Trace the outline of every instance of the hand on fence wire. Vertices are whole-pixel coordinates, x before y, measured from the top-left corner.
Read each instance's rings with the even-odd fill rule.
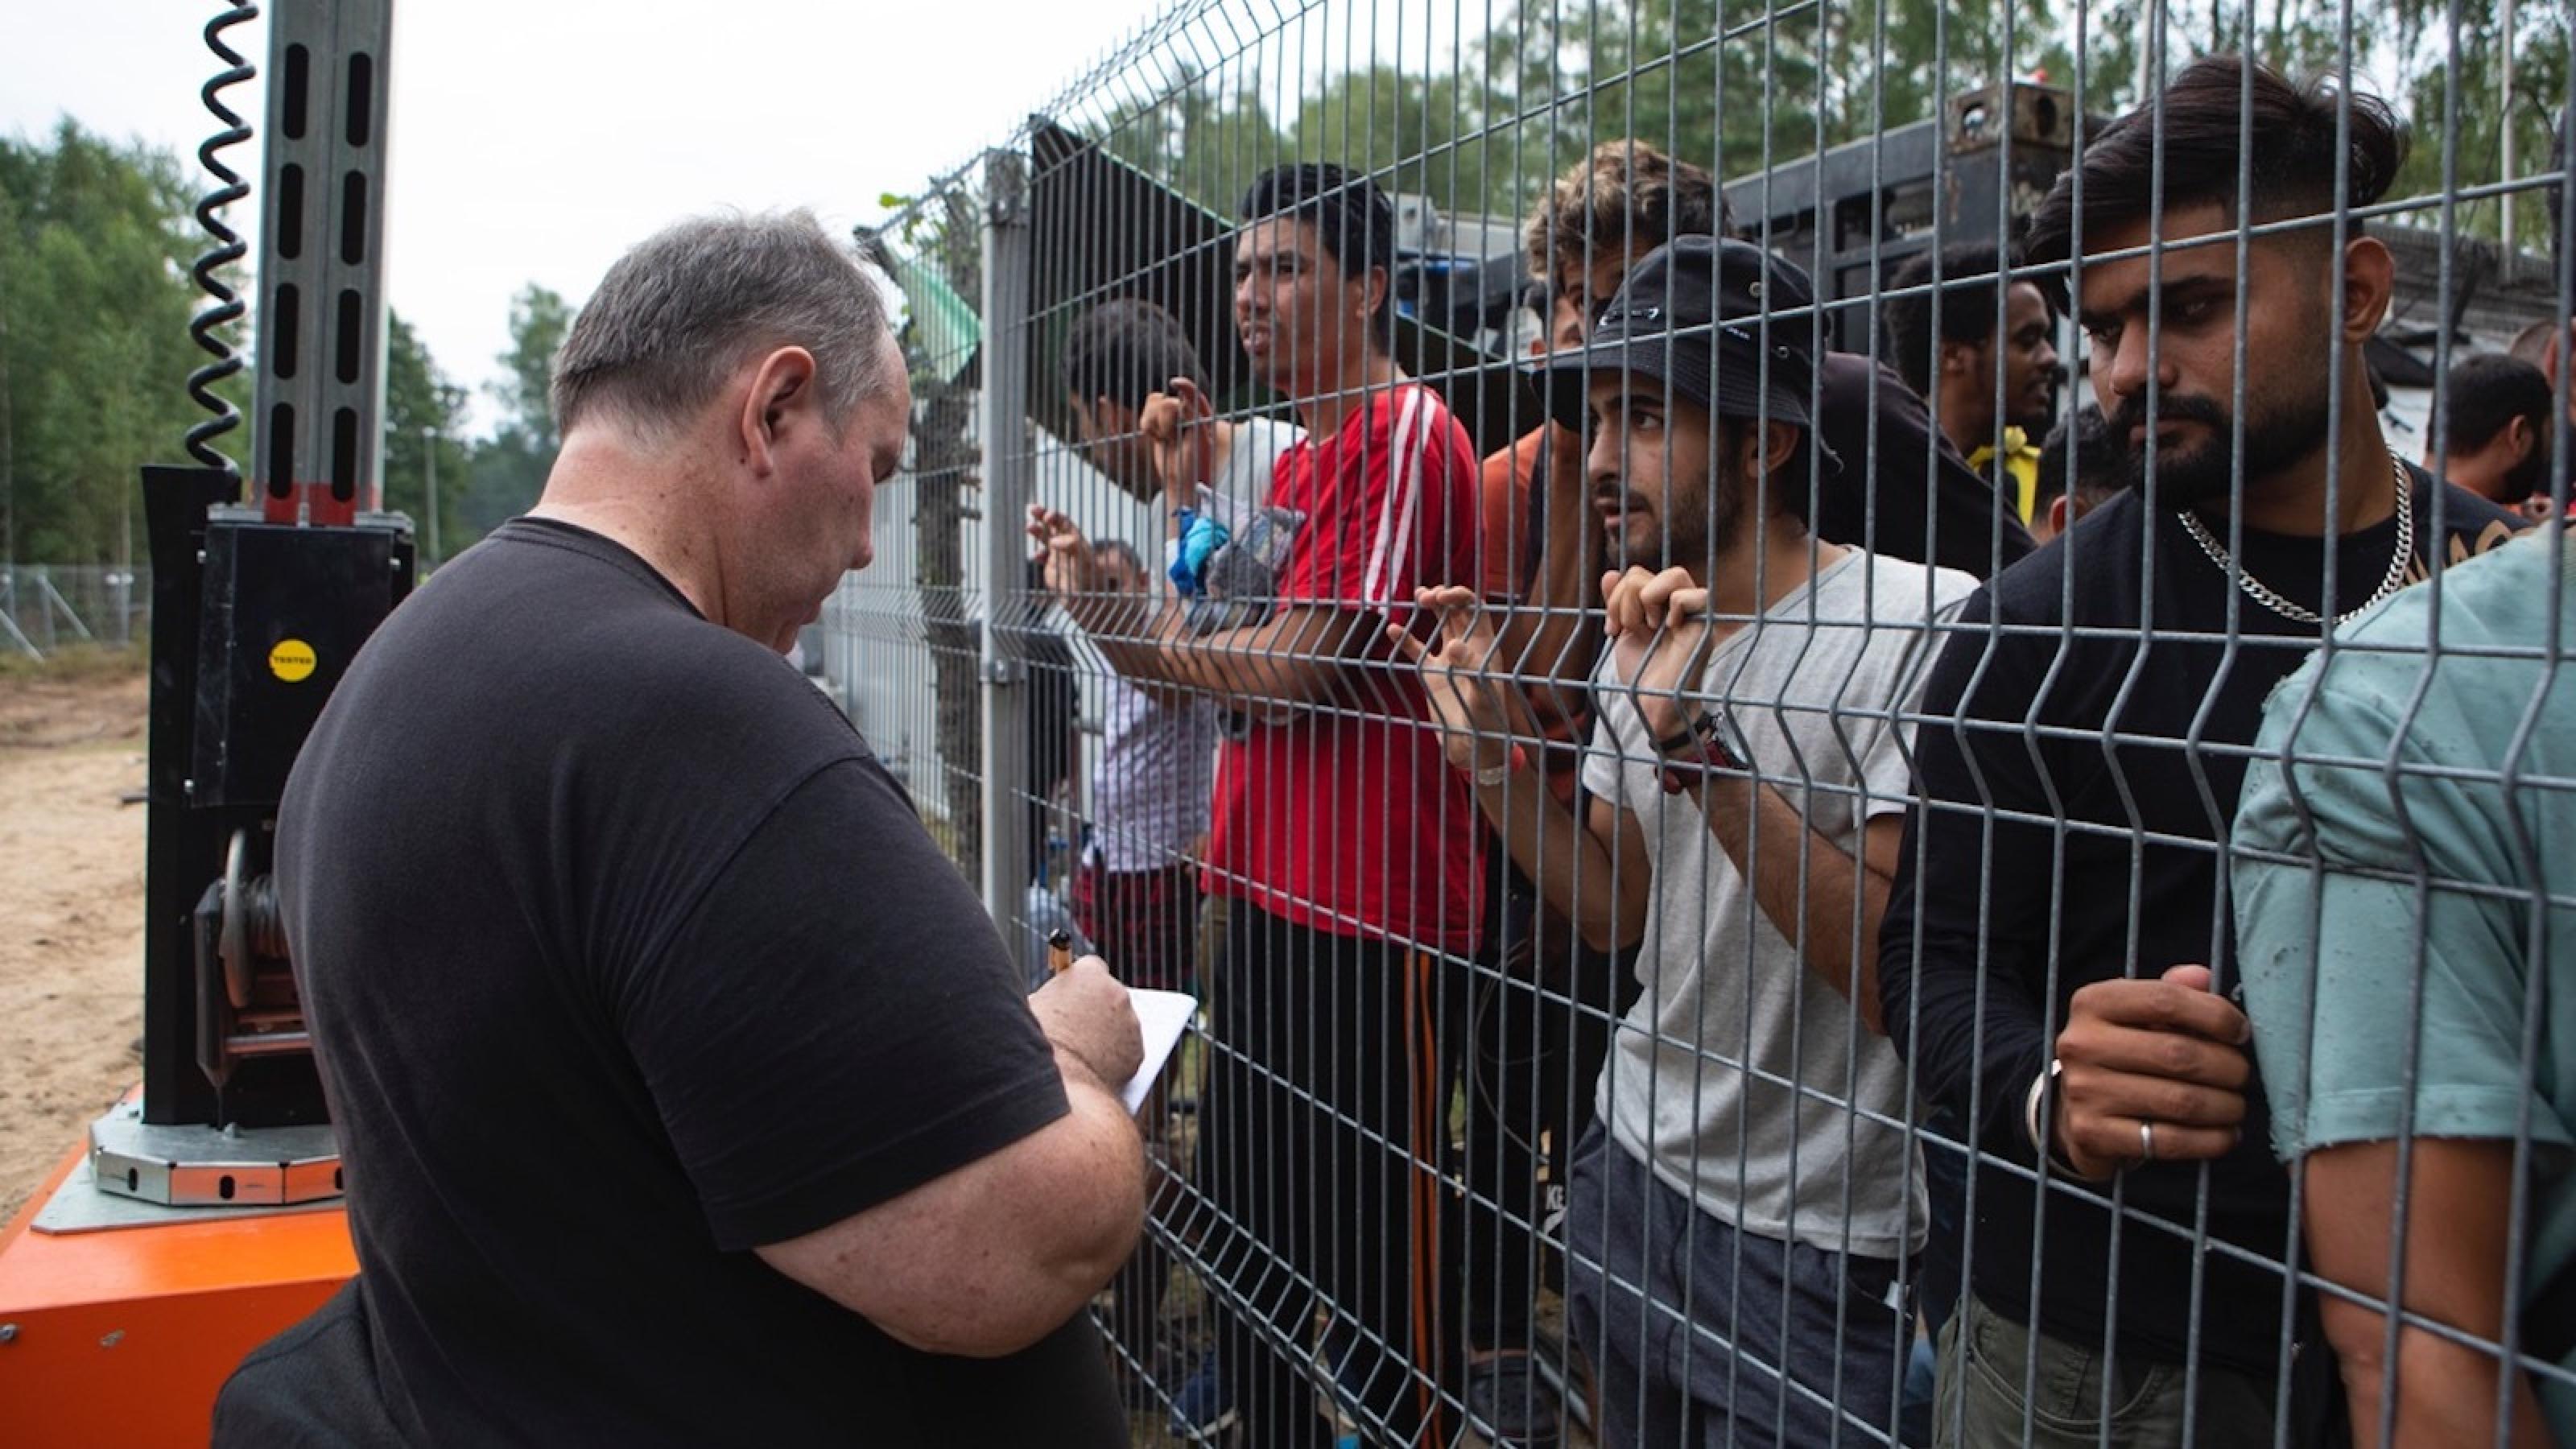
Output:
[[[1687,731],[1698,713],[1685,694],[1696,684],[1719,633],[1710,613],[1710,593],[1679,566],[1656,572],[1636,566],[1602,575],[1606,632],[1613,641],[1614,675],[1629,688],[1651,738],[1660,742]]]
[[[1168,391],[1151,393],[1140,411],[1140,430],[1148,441],[1153,467],[1168,504],[1175,508],[1195,505],[1197,484],[1209,481],[1213,468],[1213,405],[1190,379],[1176,376],[1168,382]]]
[[[1030,1008],[1050,1042],[1076,1058],[1113,1093],[1135,1075],[1143,1063],[1141,1028],[1127,990],[1097,954],[1078,958],[1069,968],[1050,977],[1029,999]]]
[[[1416,589],[1417,608],[1434,617],[1434,634],[1428,645],[1403,626],[1390,624],[1386,630],[1401,657],[1415,664],[1434,718],[1442,729],[1444,754],[1452,768],[1489,769],[1508,763],[1510,756],[1510,715],[1491,670],[1497,645],[1495,633],[1476,591],[1463,585]]]
[[[2212,973],[2205,965],[2177,965],[2157,979],[2119,979],[2091,983],[2075,992],[2055,1048],[2059,1071],[2052,1134],[2059,1157],[2081,1177],[2102,1181],[2121,1168],[2156,1161],[2193,1161],[2220,1157],[2236,1145],[2245,1113],[2251,1027],[2242,1010],[2211,991]]]
[[[1072,610],[1081,597],[1099,592],[1102,586],[1098,561],[1091,544],[1077,523],[1067,515],[1042,504],[1030,504],[1025,531],[1040,547],[1046,587]]]

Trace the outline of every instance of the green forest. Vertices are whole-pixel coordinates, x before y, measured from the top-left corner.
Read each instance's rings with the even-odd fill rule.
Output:
[[[192,214],[200,184],[171,152],[108,140],[67,119],[42,139],[0,137],[0,562],[76,565],[146,563],[145,530],[136,510],[141,464],[187,462],[182,437],[207,417],[185,390],[190,373],[213,359],[189,337],[189,320],[206,302],[187,269],[211,244]],[[385,505],[419,522],[426,549],[430,478],[437,478],[439,546],[449,556],[534,500],[557,444],[546,384],[548,364],[571,322],[573,307],[549,289],[530,284],[512,302],[504,380],[492,390],[497,420],[486,438],[464,435],[467,393],[443,370],[399,311],[388,317],[383,490]],[[215,386],[238,409],[248,412],[249,376],[243,371]],[[248,438],[239,425],[213,442],[239,466]],[[231,345],[247,354],[251,329],[246,321],[228,329]],[[228,278],[236,292],[250,291],[247,267],[235,267]]]
[[[2021,75],[2081,89],[2088,112],[2111,115],[2136,100],[2151,19],[2161,12],[2169,58],[2243,46],[2297,73],[2338,68],[2343,8],[2329,0],[2146,0],[1951,0],[1935,7],[1870,1],[1783,7],[1774,0],[1495,0],[1493,28],[1430,71],[1373,66],[1357,44],[1331,46],[1341,65],[1308,68],[1284,34],[1184,65],[1170,49],[1071,102],[1071,116],[1116,153],[1215,207],[1228,208],[1252,173],[1292,156],[1357,161],[1450,211],[1516,215],[1594,138],[1634,134],[1732,176],[1929,116],[1936,100]],[[188,337],[188,320],[205,303],[187,268],[209,244],[192,213],[201,181],[178,154],[100,136],[67,119],[44,137],[0,137],[0,563],[145,563],[136,502],[138,464],[183,461],[182,435],[203,418],[184,386],[208,358]],[[2551,101],[2566,94],[2569,20],[2564,7],[2525,2],[2510,38],[2493,6],[2436,7],[2430,0],[2395,0],[2352,30],[2354,78],[2390,92],[2413,129],[2414,147],[2396,194],[2436,194],[2448,159],[2464,188],[2499,180],[2503,135],[2511,129],[2526,174],[2547,164]],[[384,503],[424,523],[435,477],[438,552],[451,556],[533,500],[558,446],[546,375],[576,304],[532,283],[510,302],[509,339],[479,437],[465,433],[467,395],[397,312],[388,325]],[[2460,204],[2454,224],[2475,235],[2497,235],[2505,202],[2489,197]],[[2542,202],[2533,194],[2515,203],[2522,238],[2546,236]],[[2514,105],[2502,101],[2501,58],[2509,45],[2520,62]],[[238,427],[216,443],[238,461],[248,440]],[[220,385],[246,411],[246,375]],[[227,329],[235,348],[250,349],[248,322]]]

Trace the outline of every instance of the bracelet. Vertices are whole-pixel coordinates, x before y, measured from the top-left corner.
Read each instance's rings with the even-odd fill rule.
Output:
[[[1493,788],[1503,785],[1511,774],[1518,772],[1526,767],[1526,755],[1521,745],[1516,742],[1511,745],[1507,759],[1500,764],[1475,768],[1472,772],[1475,785],[1480,788]]]
[[[1730,740],[1731,723],[1719,708],[1706,712],[1685,729],[1655,743],[1661,759],[1660,774],[1664,794],[1680,794],[1698,779],[1717,772],[1748,773],[1750,768]]]
[[[2053,1057],[2047,1068],[2035,1076],[2026,1095],[2025,1106],[2025,1121],[2026,1133],[2035,1153],[2044,1159],[2050,1154],[2041,1126],[2041,1105],[2047,1088],[2062,1071],[2062,1063]]]
[[[2063,1073],[2063,1061],[2052,1056],[2047,1069],[2035,1077],[2025,1102],[2025,1126],[2037,1157],[2043,1164],[2051,1164],[2070,1177],[2081,1177],[2071,1162],[2064,1156],[2055,1152],[2053,1145],[2054,1108],[2057,1084]]]

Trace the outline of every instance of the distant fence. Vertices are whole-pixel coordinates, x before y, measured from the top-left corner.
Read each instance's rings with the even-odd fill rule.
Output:
[[[46,658],[67,646],[86,644],[122,649],[148,637],[151,608],[150,569],[84,565],[21,565],[0,567],[0,652]]]

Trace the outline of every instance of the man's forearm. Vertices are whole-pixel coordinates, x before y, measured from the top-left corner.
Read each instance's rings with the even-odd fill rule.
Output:
[[[1353,666],[1341,653],[1348,641],[1312,627],[1295,627],[1305,616],[1280,614],[1266,625],[1200,636],[1189,629],[1183,607],[1175,601],[1143,606],[1140,601],[1090,598],[1069,610],[1114,669],[1132,680],[1159,683],[1235,701],[1310,704],[1332,696]]]
[[[2397,1399],[2389,1445],[2447,1444],[2497,1444],[2496,1417],[2500,1364],[2493,1352],[2464,1345],[2425,1329],[2409,1326],[2400,1330]],[[2378,1427],[2388,1378],[2380,1361],[2383,1319],[2377,1313],[2347,1305],[2367,1326],[2350,1334],[2351,1348],[2335,1338],[2357,1449],[2379,1444]],[[2515,1432],[2505,1442],[2519,1449],[2547,1449],[2552,1444],[2529,1377],[2516,1373],[2512,1399]]]
[[[1583,696],[1598,650],[1598,630],[1584,627],[1598,618],[1601,530],[1587,498],[1580,468],[1560,468],[1561,456],[1547,459],[1549,491],[1537,565],[1522,602],[1504,621],[1496,657],[1507,660],[1535,701],[1562,717],[1578,716],[1584,704]],[[1552,452],[1559,451],[1552,434],[1548,442]]]
[[[1055,1054],[1070,1112],[1046,1128],[1045,1179],[1023,1183],[1024,1201],[1044,1205],[1027,1214],[1025,1236],[1016,1244],[992,1244],[992,1255],[1016,1268],[986,1277],[987,1289],[1009,1297],[990,1311],[1018,1328],[1005,1339],[969,1352],[1009,1352],[1035,1342],[1080,1312],[1131,1256],[1144,1219],[1146,1173],[1141,1136],[1112,1085],[1103,1083],[1077,1056],[1059,1044]]]
[[[928,1352],[985,1358],[1015,1353],[1040,1341],[1078,1313],[1125,1259],[1143,1222],[1145,1173],[1140,1135],[1117,1098],[1071,1053],[1059,1046],[1054,1053],[1070,1110],[1037,1130],[911,1191],[810,1234],[758,1250],[771,1266],[865,1317],[899,1341]]]
[[[1143,1138],[1119,1093],[1122,1084],[1106,1082],[1075,1053],[1058,1044],[1054,1058],[1064,1082],[1070,1113],[1099,1157],[1099,1175],[1088,1178],[1082,1194],[1094,1207],[1089,1221],[1070,1224],[1064,1239],[1054,1245],[1067,1285],[1086,1302],[1128,1258],[1142,1227],[1146,1180]]]
[[[1532,773],[1518,770],[1494,786],[1479,786],[1475,792],[1479,808],[1493,825],[1515,863],[1537,885],[1546,904],[1573,923],[1589,948],[1604,952],[1624,949],[1641,936],[1651,868],[1643,858],[1618,862],[1605,842]]]
[[[1889,882],[1811,827],[1779,791],[1760,779],[1711,776],[1701,794],[1710,831],[1751,884],[1756,902],[1780,934],[1799,945],[1806,965],[1858,1007],[1863,1023],[1874,1033],[1884,1033],[1876,975],[1879,924],[1884,914]]]
[[[2406,1152],[2396,1139],[2350,1143],[2313,1150],[2302,1161],[2305,1235],[2312,1263],[2323,1278],[2378,1302],[2325,1292],[2318,1297],[2322,1325],[2338,1356],[2357,1445],[2375,1445],[2386,1392],[2396,1392],[2391,1444],[2496,1444],[2501,1362],[2488,1344],[2501,1338],[2508,1288],[2508,1216],[2518,1173],[2513,1143],[2502,1139],[2417,1137]],[[2394,1299],[2388,1269],[2400,1222],[2413,1226],[2404,1239],[2403,1298],[2408,1312],[2484,1342],[2466,1343],[2410,1322],[2399,1327],[2393,1375],[2385,1358],[2388,1318],[2380,1304]],[[2512,1418],[2511,1446],[2547,1446],[2550,1442],[2530,1378],[2514,1371],[2506,1406]],[[2401,1162],[2412,1180],[2401,1210],[2397,1183]]]

